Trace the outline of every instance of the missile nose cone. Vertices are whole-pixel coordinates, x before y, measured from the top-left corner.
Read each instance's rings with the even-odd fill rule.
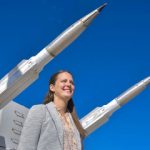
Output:
[[[96,17],[102,10],[107,4],[108,3],[105,3],[98,8],[93,11],[81,19],[85,26],[87,26],[92,22],[95,17],[96,19]]]
[[[106,3],[105,3],[102,5],[98,8],[97,7],[98,12],[101,12],[103,8],[108,4]]]

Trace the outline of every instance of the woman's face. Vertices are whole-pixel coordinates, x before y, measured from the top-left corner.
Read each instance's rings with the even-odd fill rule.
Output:
[[[75,89],[73,79],[71,74],[67,72],[63,72],[63,73],[58,74],[57,78],[55,82],[55,85],[51,84],[50,87],[50,89],[53,93],[54,91],[54,100],[55,98],[56,97],[57,97],[64,100],[68,100],[66,101],[70,100],[73,95],[74,91],[74,87]]]

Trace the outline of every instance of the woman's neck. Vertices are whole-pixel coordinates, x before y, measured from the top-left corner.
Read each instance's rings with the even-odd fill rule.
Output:
[[[57,97],[54,98],[54,103],[56,107],[57,111],[59,111],[63,116],[65,114],[67,110],[67,106],[68,102]]]

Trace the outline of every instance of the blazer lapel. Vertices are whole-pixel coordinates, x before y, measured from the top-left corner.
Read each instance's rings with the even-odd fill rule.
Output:
[[[47,109],[51,117],[54,122],[54,124],[56,128],[59,139],[62,149],[63,149],[63,128],[62,123],[58,115],[58,113],[53,103],[54,102],[49,102],[51,103],[46,104]]]

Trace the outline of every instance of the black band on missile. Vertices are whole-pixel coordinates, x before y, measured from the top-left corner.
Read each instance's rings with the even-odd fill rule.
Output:
[[[53,57],[57,56],[56,55],[52,53],[48,53]]]

